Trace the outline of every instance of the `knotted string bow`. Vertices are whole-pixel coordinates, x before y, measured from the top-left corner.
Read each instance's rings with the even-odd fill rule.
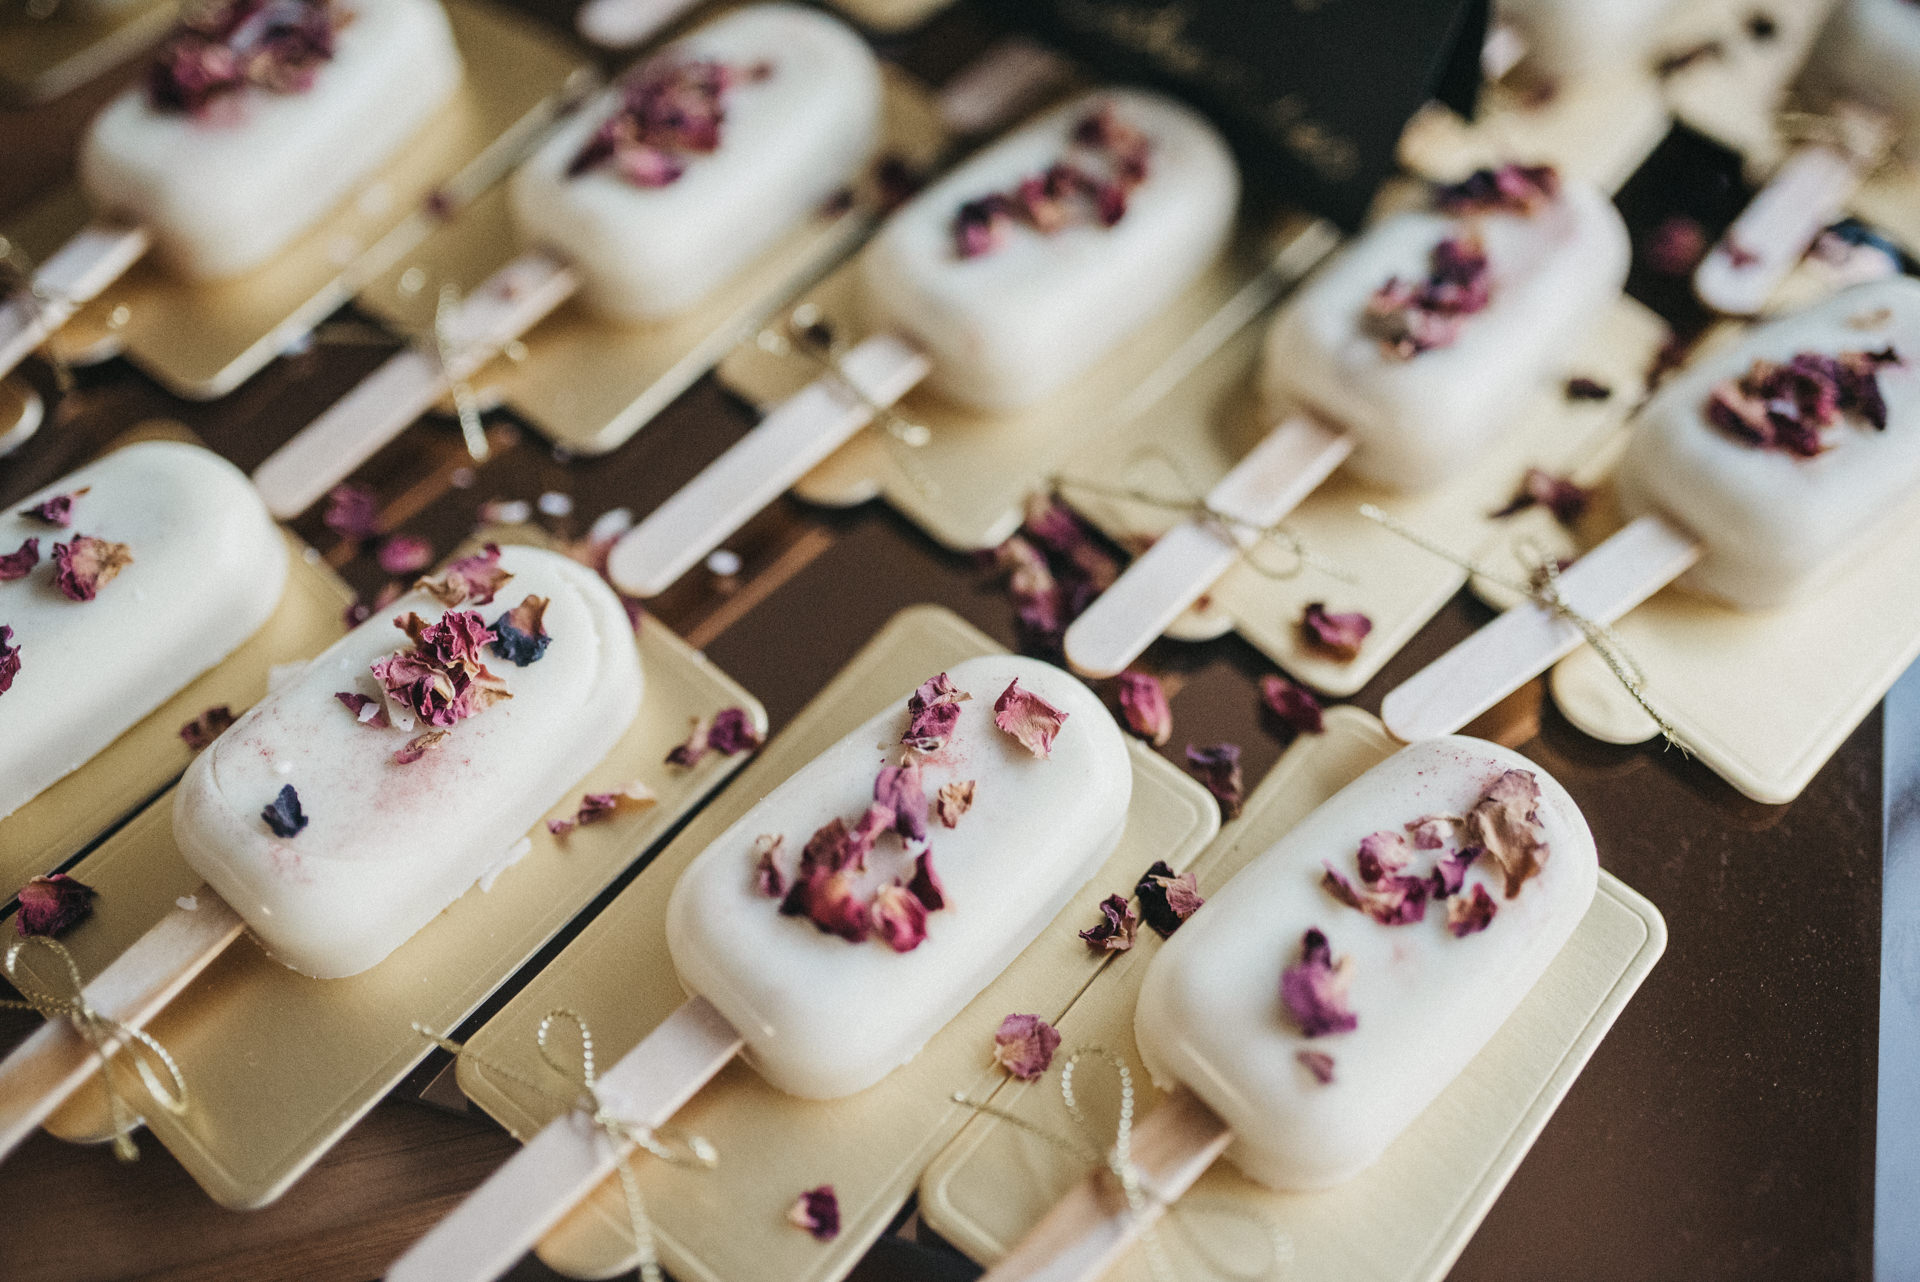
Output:
[[[111,1055],[125,1046],[150,1098],[171,1114],[182,1115],[187,1107],[187,1085],[177,1062],[157,1040],[143,1030],[131,1027],[95,1010],[85,999],[85,987],[78,965],[63,944],[44,936],[30,936],[14,941],[6,951],[3,966],[6,977],[21,995],[21,1000],[0,1000],[0,1008],[34,1010],[49,1021],[64,1020],[92,1047],[100,1062],[99,1078],[108,1098],[113,1125],[112,1144],[118,1159],[131,1162],[139,1156],[131,1135],[144,1120],[113,1081]],[[31,947],[38,947],[61,963],[64,983],[43,984],[21,964],[21,957]]]

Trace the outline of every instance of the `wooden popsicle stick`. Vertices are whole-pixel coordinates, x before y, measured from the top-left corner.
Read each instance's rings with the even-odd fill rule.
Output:
[[[621,50],[642,44],[698,4],[701,0],[588,0],[576,11],[575,28],[584,39],[603,48]]]
[[[840,357],[838,375],[823,375],[772,410],[761,423],[619,540],[609,555],[608,575],[621,591],[637,597],[656,596],[873,419],[876,408],[892,405],[926,377],[931,367],[927,356],[905,340],[885,332],[863,341]]]
[[[87,225],[36,269],[32,276],[33,297],[14,296],[0,303],[0,376],[9,372],[85,304],[95,298],[146,252],[151,240],[145,228],[103,222]]]
[[[1408,743],[1453,733],[1572,651],[1584,640],[1578,626],[1530,600],[1510,609],[1384,696],[1381,716],[1390,732]],[[1562,598],[1571,609],[1595,623],[1610,624],[1679,576],[1701,556],[1699,543],[1660,517],[1648,515],[1634,520],[1558,575]]]
[[[1209,520],[1187,520],[1150,546],[1066,631],[1063,646],[1071,667],[1085,675],[1100,678],[1117,675],[1232,567],[1261,530],[1279,522],[1328,477],[1352,452],[1352,438],[1306,415],[1294,415],[1271,432],[1207,493],[1207,506],[1244,526]]]
[[[1884,118],[1857,108],[1841,108],[1835,116],[1846,133],[1845,145],[1824,143],[1798,146],[1695,269],[1694,291],[1703,303],[1724,315],[1756,315],[1824,229],[1840,217],[1865,176],[1892,140],[1892,128]]]
[[[1034,1227],[1010,1253],[984,1275],[982,1282],[1093,1282],[1196,1181],[1232,1141],[1228,1125],[1184,1086],[1174,1091],[1133,1131],[1131,1157],[1149,1201],[1137,1214],[1129,1206],[1116,1178],[1103,1165],[1088,1174]]]
[[[84,1001],[99,1013],[135,1029],[143,1026],[244,931],[242,919],[209,886],[201,886],[192,894],[196,909],[177,908],[153,926],[84,988]],[[47,1022],[0,1063],[0,1160],[7,1155],[99,1069],[99,1059],[93,1047],[64,1019]]]
[[[471,375],[503,348],[550,313],[578,288],[579,278],[570,266],[537,250],[520,256],[493,274],[455,309],[442,334],[450,355],[444,364],[439,353],[412,347],[398,353],[266,459],[252,476],[273,516],[284,520],[298,515],[434,405],[452,384]]]
[[[576,1109],[550,1123],[458,1207],[441,1220],[387,1271],[386,1282],[483,1282],[505,1273],[560,1219],[615,1170],[624,1150]],[[637,1127],[660,1127],[742,1050],[743,1040],[723,1016],[703,998],[693,996],[597,1079],[599,1102],[611,1114]]]
[[[1502,79],[1525,58],[1528,48],[1525,38],[1518,29],[1509,23],[1495,21],[1488,27],[1480,55],[1480,67],[1483,78],[1489,82],[1496,82]]]

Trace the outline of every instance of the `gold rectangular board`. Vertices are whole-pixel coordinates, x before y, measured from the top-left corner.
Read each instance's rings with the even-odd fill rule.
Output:
[[[1351,1282],[1431,1282],[1444,1276],[1599,1043],[1665,949],[1666,927],[1654,905],[1604,871],[1592,906],[1559,957],[1488,1045],[1367,1172],[1324,1192],[1278,1193],[1254,1183],[1220,1160],[1162,1221],[1156,1236],[1171,1278],[1216,1282],[1221,1277],[1338,1278]],[[932,1164],[921,1184],[920,1214],[927,1225],[978,1261],[998,1260],[1085,1171],[1071,1156],[1011,1124],[981,1115]],[[1399,747],[1376,720],[1354,708],[1331,709],[1324,734],[1300,739],[1251,797],[1246,809],[1196,865],[1203,895],[1255,858],[1313,808]],[[1092,1044],[1119,1054],[1132,1072],[1142,1116],[1160,1099],[1137,1056],[1131,1031],[1135,998],[1160,941],[1143,931],[1136,947],[1118,958],[1069,1010],[1060,1025],[1063,1053]],[[1033,1083],[1005,1082],[990,1102],[1051,1135],[1073,1137],[1099,1150],[1112,1138],[1079,1133],[1062,1102],[1057,1071]],[[1153,1279],[1145,1245],[1137,1245],[1108,1273],[1108,1279]],[[1112,1103],[1095,1096],[1087,1101],[1088,1119],[1112,1117]]]
[[[872,30],[888,34],[900,32],[916,26],[948,7],[953,0],[833,0],[834,6],[861,25]]]
[[[531,833],[532,849],[485,890],[476,886],[379,965],[355,977],[316,981],[270,959],[249,936],[231,947],[147,1026],[180,1062],[192,1099],[183,1117],[157,1111],[147,1119],[150,1130],[217,1203],[238,1210],[272,1203],[433,1049],[412,1023],[445,1032],[456,1027],[624,869],[643,856],[745,763],[713,753],[690,769],[665,764],[668,751],[686,737],[692,720],[742,705],[764,733],[766,713],[747,692],[651,617],[637,634],[646,684],[641,713],[614,751],[548,812],[553,819],[572,815],[584,793],[619,789],[638,779],[659,798],[655,806],[556,838],[541,824]],[[73,873],[97,891],[95,915],[62,939],[89,979],[201,884],[173,843],[169,792],[76,866]],[[48,1122],[48,1129],[68,1140],[95,1140],[109,1131],[103,1094],[91,1086]]]
[[[736,1060],[680,1111],[674,1127],[710,1140],[721,1159],[713,1170],[693,1170],[640,1158],[634,1164],[666,1269],[681,1282],[831,1282],[846,1275],[905,1203],[924,1166],[969,1116],[951,1097],[956,1091],[983,1094],[1001,1073],[991,1062],[993,1031],[1011,1011],[1058,1015],[1094,979],[1102,964],[1075,934],[1097,917],[1096,904],[1109,891],[1127,892],[1155,858],[1184,867],[1218,831],[1218,808],[1207,793],[1164,759],[1135,743],[1133,800],[1124,837],[1103,869],[1039,937],[911,1061],[865,1092],[834,1101],[806,1101],[781,1094]],[[535,1049],[535,1029],[547,1011],[564,1005],[589,1020],[603,1063],[623,1054],[685,1000],[666,947],[664,920],[670,889],[685,866],[771,788],[924,678],[965,659],[999,651],[989,639],[943,608],[919,605],[896,615],[713,806],[709,807],[582,935],[470,1041],[459,1067],[459,1083],[471,1099],[524,1140],[558,1114],[558,1104],[487,1072],[482,1062],[534,1082],[554,1080]],[[605,1278],[633,1267],[636,1258],[618,1179],[612,1177],[543,1240],[538,1254],[550,1266],[576,1278]],[[784,1218],[801,1189],[833,1183],[843,1215],[840,1237],[823,1245]]]
[[[344,613],[353,595],[313,550],[288,533],[289,574],[278,609],[258,633],[131,728],[100,753],[0,821],[0,899],[13,895],[30,878],[56,869],[174,782],[193,756],[178,732],[212,706],[226,705],[237,714],[266,694],[274,667],[311,657],[345,632]],[[145,423],[130,437],[191,437],[179,424]]]
[[[1044,490],[1067,455],[1098,440],[1157,398],[1232,331],[1221,321],[1276,291],[1278,277],[1294,278],[1314,261],[1300,249],[1326,247],[1326,223],[1294,215],[1275,221],[1255,215],[1227,252],[1168,308],[1069,383],[1033,406],[1005,413],[967,409],[920,388],[894,406],[897,416],[930,431],[925,445],[909,446],[877,424],[863,431],[802,479],[793,492],[809,502],[844,508],[882,497],[941,544],[963,552],[996,546],[1018,529],[1027,497]],[[746,342],[729,354],[716,372],[724,385],[764,410],[796,393],[819,373],[805,358],[776,354],[757,342]],[[800,305],[818,308],[839,335],[850,342],[874,332],[861,296],[858,258],[803,295]]]
[[[577,454],[598,455],[619,447],[738,343],[751,338],[774,311],[855,247],[874,226],[877,194],[866,179],[849,209],[820,211],[691,311],[656,323],[621,324],[598,317],[578,299],[570,300],[526,334],[513,360],[496,359],[470,381],[482,403],[507,403],[549,439]],[[445,283],[469,290],[511,259],[519,245],[502,183],[401,257],[357,296],[357,305],[404,333],[430,335],[438,292]],[[917,171],[933,164],[946,142],[927,91],[904,73],[887,68],[886,111],[880,155],[901,158]]]
[[[222,397],[293,345],[436,227],[441,219],[428,209],[430,197],[445,191],[463,200],[495,183],[552,122],[562,104],[590,89],[596,79],[574,50],[529,19],[493,7],[483,0],[450,0],[446,7],[466,72],[457,93],[405,147],[336,209],[267,264],[233,279],[209,283],[184,282],[149,255],[80,311],[50,342],[50,351],[81,361],[120,349],[170,390],[189,399]],[[36,258],[43,258],[86,222],[86,201],[72,189],[54,196],[22,242]]]
[[[52,0],[43,16],[35,16],[42,6],[23,0],[0,7],[0,100],[11,104],[36,105],[53,100],[105,73],[161,37],[172,24],[179,7],[177,0],[133,0],[114,6],[101,6],[102,12],[84,13],[70,0]]]

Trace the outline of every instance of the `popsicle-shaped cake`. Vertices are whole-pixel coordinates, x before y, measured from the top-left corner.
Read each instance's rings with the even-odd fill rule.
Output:
[[[630,623],[616,596],[593,570],[554,551],[512,546],[459,559],[321,653],[299,676],[267,696],[197,758],[174,795],[174,837],[188,864],[209,882],[130,947],[85,989],[88,1004],[122,1022],[139,1027],[247,927],[274,958],[320,979],[352,975],[372,967],[483,878],[498,873],[526,848],[522,834],[613,746],[638,711],[643,681]],[[40,1029],[0,1065],[0,1156],[9,1151],[93,1072],[96,1057],[67,1021]]]
[[[1125,822],[1133,775],[1124,738],[1096,695],[1066,673],[1031,659],[1000,655],[967,660],[906,693],[767,794],[694,860],[676,885],[668,910],[668,947],[691,999],[599,1078],[601,1098],[635,1126],[658,1127],[738,1053],[782,1091],[808,1098],[835,1098],[863,1090],[909,1059],[1028,945],[1117,846]],[[571,1117],[551,1124],[387,1272],[390,1282],[491,1278],[504,1272],[613,1166],[619,1154]]]
[[[220,457],[194,445],[148,441],[118,450],[0,512],[0,727],[0,818],[12,812],[97,753],[245,641],[272,617],[287,574],[287,546],[244,475]]]
[[[1673,0],[1616,0],[1602,5],[1577,0],[1497,0],[1494,20],[1514,32],[1523,50],[1521,61],[1529,71],[1552,82],[1629,63],[1648,53],[1660,23],[1673,7]]]
[[[464,377],[576,292],[610,324],[664,321],[701,303],[858,179],[878,143],[882,103],[879,65],[866,43],[844,23],[818,10],[776,2],[728,11],[641,63],[559,128],[515,174],[509,188],[514,221],[528,248],[477,288],[447,327],[453,367],[436,352],[409,348],[396,356],[262,463],[254,476],[273,512],[289,517],[303,510],[434,404],[452,382]]]
[[[143,83],[113,99],[92,122],[80,150],[79,178],[101,218],[40,267],[33,280],[40,298],[10,298],[0,312],[0,373],[11,368],[84,302],[95,296],[152,245],[172,270],[191,282],[234,278],[268,261],[348,197],[407,142],[457,89],[462,68],[445,14],[435,0],[224,0],[194,8],[150,60]]]
[[[1360,480],[1407,493],[1442,485],[1468,471],[1503,434],[1619,295],[1631,255],[1625,226],[1607,197],[1589,184],[1565,179],[1550,168],[1508,165],[1435,190],[1432,207],[1394,215],[1367,231],[1313,276],[1271,322],[1259,377],[1279,425],[1207,495],[1209,507],[1234,521],[1189,520],[1158,541],[1066,631],[1066,653],[1075,668],[1100,677],[1120,672],[1237,561],[1258,532],[1277,523],[1343,462]]]
[[[1801,74],[1797,92],[1804,105],[1826,117],[1825,138],[1797,145],[1695,270],[1694,287],[1701,300],[1718,311],[1737,316],[1757,313],[1823,230],[1841,217],[1854,192],[1891,146],[1911,150],[1920,136],[1920,9],[1906,0],[1841,0],[1830,12]]]
[[[1200,116],[1172,100],[1132,88],[1092,92],[1044,114],[976,154],[894,213],[862,256],[861,288],[879,331],[846,352],[835,374],[816,381],[774,410],[762,424],[624,537],[611,556],[610,573],[625,592],[656,595],[884,409],[923,381],[948,400],[995,411],[1033,404],[1075,377],[1172,301],[1219,255],[1231,230],[1239,195],[1238,172],[1222,138]]]
[[[1559,784],[1527,759],[1491,743],[1456,736],[1404,748],[1341,790],[1213,894],[1151,960],[1136,1008],[1134,1030],[1142,1060],[1169,1098],[1137,1126],[1132,1146],[1151,1197],[1142,1213],[1131,1212],[1103,1170],[1079,1184],[988,1276],[997,1282],[1044,1277],[1054,1282],[1093,1278],[1220,1153],[1252,1179],[1282,1191],[1321,1189],[1349,1180],[1371,1167],[1496,1034],[1566,944],[1595,895],[1599,868],[1593,838],[1575,803]]]
[[[1637,415],[1615,480],[1629,524],[1559,575],[1566,605],[1595,622],[1608,624],[1672,581],[1743,610],[1763,610],[1804,600],[1864,555],[1908,542],[1920,487],[1920,281],[1900,277],[1855,287],[1795,314],[1755,326],[1734,343],[1710,353],[1666,384]],[[1537,603],[1517,605],[1389,694],[1383,703],[1383,720],[1401,738],[1422,738],[1456,729],[1581,644],[1580,630]]]

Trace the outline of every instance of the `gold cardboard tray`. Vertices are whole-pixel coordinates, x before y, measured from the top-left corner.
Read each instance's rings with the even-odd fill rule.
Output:
[[[1183,867],[1218,831],[1217,806],[1202,788],[1142,745],[1134,744],[1135,786],[1126,835],[1107,864],[1042,935],[911,1062],[856,1097],[822,1103],[786,1097],[737,1060],[682,1109],[674,1124],[715,1143],[721,1163],[711,1171],[695,1171],[641,1159],[634,1163],[667,1270],[682,1282],[829,1282],[846,1274],[905,1202],[925,1164],[968,1117],[950,1098],[955,1091],[985,1092],[1000,1074],[989,1059],[993,1032],[1007,1012],[1060,1013],[1101,967],[1077,936],[1106,892],[1127,890],[1156,857]],[[555,1116],[555,1104],[477,1068],[480,1060],[541,1082],[548,1074],[534,1049],[534,1029],[548,1010],[565,1005],[590,1021],[602,1062],[611,1063],[684,1000],[665,946],[664,920],[670,887],[687,864],[766,792],[912,684],[949,665],[998,649],[989,639],[942,608],[920,605],[897,614],[714,805],[710,806],[583,934],[469,1042],[475,1057],[461,1059],[459,1082],[470,1098],[523,1139]],[[543,1241],[538,1252],[548,1265],[575,1277],[608,1277],[635,1266],[631,1233],[617,1179],[611,1179]],[[783,1218],[798,1192],[826,1181],[836,1185],[844,1223],[839,1239],[823,1246]]]
[[[471,194],[496,180],[553,119],[561,103],[590,86],[594,79],[575,51],[528,19],[495,8],[481,0],[449,0],[446,7],[465,67],[464,82],[448,105],[368,183],[269,263],[233,280],[197,285],[178,280],[153,258],[144,259],[85,308],[53,340],[52,351],[80,360],[100,358],[104,334],[171,391],[188,398],[211,399],[226,394],[300,339],[429,233],[438,223],[426,207],[430,195],[443,189]],[[86,222],[87,203],[71,188],[50,202],[56,214],[37,217],[21,242],[38,260]]]
[[[1278,229],[1243,230],[1227,253],[1165,311],[1115,348],[1089,370],[1035,406],[1005,414],[971,410],[917,389],[897,404],[897,413],[932,433],[924,446],[909,447],[878,426],[862,432],[802,479],[793,492],[807,501],[835,507],[855,506],[880,496],[948,548],[965,551],[997,546],[1018,528],[1027,496],[1045,489],[1065,457],[1129,419],[1212,351],[1226,334],[1217,317],[1256,307],[1277,288],[1262,270],[1297,239],[1323,243],[1324,223],[1291,217]],[[721,382],[764,410],[793,394],[815,377],[816,369],[805,359],[772,354],[751,341],[735,349],[717,368]],[[806,296],[849,341],[873,332],[859,292],[857,260],[840,268]]]
[[[834,6],[865,27],[881,33],[897,33],[918,25],[951,5],[952,0],[832,0]]]
[[[1343,1185],[1317,1193],[1279,1194],[1252,1183],[1224,1161],[1215,1164],[1158,1230],[1173,1277],[1201,1282],[1253,1275],[1280,1248],[1274,1277],[1338,1278],[1348,1282],[1424,1282],[1444,1276],[1592,1053],[1665,949],[1666,925],[1654,905],[1604,871],[1593,905],[1564,950],[1498,1034],[1371,1170]],[[929,1169],[921,1184],[920,1214],[928,1225],[978,1261],[997,1260],[1084,1173],[1067,1155],[1010,1125],[985,1116],[976,1119]],[[1301,738],[1253,795],[1245,813],[1197,863],[1202,891],[1218,887],[1323,800],[1398,747],[1379,722],[1354,708],[1329,711],[1325,735]],[[1140,940],[1077,1001],[1060,1025],[1064,1050],[1095,1044],[1121,1054],[1131,1068],[1143,1113],[1159,1100],[1133,1048],[1133,1011],[1140,983],[1161,941],[1143,931]],[[1077,1133],[1062,1103],[1057,1072],[1032,1084],[1004,1081],[991,1102],[1057,1136]],[[1107,1278],[1150,1279],[1144,1250],[1137,1246]],[[1263,1217],[1278,1239],[1227,1218]],[[1195,1247],[1197,1238],[1220,1266],[1212,1269]],[[1110,1117],[1095,1103],[1089,1116]]]
[[[0,101],[33,106],[57,98],[114,67],[159,38],[171,26],[179,6],[176,0],[132,0],[117,12],[96,16],[77,14],[71,0],[56,4],[46,17],[33,17],[25,0],[17,0],[0,9]]]
[[[1471,474],[1425,495],[1399,495],[1336,473],[1282,523],[1312,558],[1304,565],[1273,540],[1215,584],[1202,610],[1188,612],[1169,635],[1202,640],[1234,629],[1293,676],[1319,692],[1343,698],[1364,687],[1465,582],[1465,571],[1361,517],[1358,506],[1371,501],[1441,545],[1468,555],[1507,534],[1506,522],[1490,517],[1514,496],[1529,465],[1562,474],[1618,433],[1644,382],[1644,373],[1666,334],[1666,325],[1639,304],[1622,298],[1574,357],[1569,370],[1610,385],[1614,394],[1604,402],[1569,402],[1559,381],[1541,389],[1516,426]],[[1278,421],[1260,406],[1255,374],[1268,322],[1263,314],[1145,411],[1074,456],[1061,471],[1066,478],[1175,499],[1201,496]],[[1064,495],[1091,520],[1123,544],[1163,534],[1179,517],[1167,509],[1069,487]],[[1366,613],[1375,625],[1356,660],[1343,664],[1304,643],[1298,624],[1305,606],[1313,601]]]
[[[265,694],[272,667],[314,655],[345,632],[344,612],[353,594],[314,552],[289,533],[286,537],[291,565],[279,608],[258,633],[79,768],[0,821],[0,900],[13,895],[28,879],[53,870],[172,783],[193,757],[178,731],[210,707],[226,704],[238,714]],[[193,439],[178,423],[144,423],[122,443],[157,437]]]
[[[253,1209],[274,1200],[433,1049],[411,1023],[448,1031],[466,1018],[619,873],[675,827],[745,762],[713,754],[688,770],[665,765],[667,752],[686,737],[691,719],[743,704],[764,732],[765,712],[743,689],[651,617],[637,636],[647,683],[642,710],[628,734],[606,759],[549,811],[551,818],[572,815],[582,794],[642,781],[660,798],[654,807],[572,833],[564,843],[537,826],[529,853],[485,891],[474,888],[378,966],[353,978],[315,981],[268,958],[249,936],[232,946],[147,1026],[178,1060],[192,1090],[189,1110],[182,1118],[159,1112],[147,1120],[152,1132],[218,1204]],[[95,916],[63,939],[89,979],[200,883],[173,846],[170,793],[154,803],[73,870],[98,892]],[[106,1133],[103,1098],[91,1088],[50,1121],[48,1129],[64,1138],[90,1140]]]
[[[816,214],[692,311],[659,323],[622,325],[599,318],[575,298],[523,337],[524,355],[493,362],[471,381],[483,403],[508,403],[548,438],[578,454],[598,455],[619,447],[738,343],[750,339],[776,309],[862,241],[875,224],[876,193],[865,189],[851,209]],[[406,333],[430,334],[440,285],[453,282],[466,292],[511,259],[519,244],[503,183],[422,242],[357,296],[359,306]],[[886,79],[886,121],[879,155],[899,157],[917,169],[932,164],[947,142],[926,89],[890,67]]]

